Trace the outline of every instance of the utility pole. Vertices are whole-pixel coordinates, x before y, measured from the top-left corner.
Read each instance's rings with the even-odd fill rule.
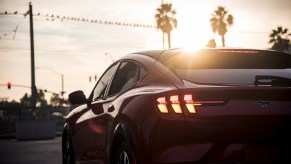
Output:
[[[65,75],[61,74],[61,78],[62,86],[62,90],[61,93],[63,99],[64,97],[63,96],[65,92],[64,89],[64,76]]]
[[[29,10],[30,26],[30,38],[31,54],[31,107],[33,112],[35,112],[36,99],[37,89],[35,83],[35,70],[34,53],[34,44],[33,21],[33,16],[32,5],[30,1],[29,6]]]

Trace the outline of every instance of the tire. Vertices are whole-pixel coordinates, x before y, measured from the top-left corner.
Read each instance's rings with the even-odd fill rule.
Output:
[[[130,146],[124,139],[119,145],[116,153],[114,157],[113,163],[116,164],[135,164],[137,163],[136,160],[135,154],[132,148],[132,146]]]
[[[63,164],[75,164],[74,158],[74,154],[73,150],[72,143],[70,135],[71,134],[65,133],[63,137],[62,149],[63,159]]]

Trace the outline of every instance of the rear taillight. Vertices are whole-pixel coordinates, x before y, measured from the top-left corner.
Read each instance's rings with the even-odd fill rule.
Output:
[[[169,112],[167,108],[167,104],[166,97],[161,97],[157,99],[158,104],[157,105],[161,113],[169,113]]]
[[[193,96],[190,94],[186,94],[185,96],[184,94],[184,99],[186,107],[190,114],[191,113],[196,113],[196,111],[195,106],[200,105],[202,104],[194,103]]]
[[[182,111],[180,104],[179,97],[178,95],[172,95],[174,96],[170,96],[170,99],[171,105],[175,113],[181,114],[182,112]]]
[[[197,112],[196,111],[195,107],[200,106],[218,105],[222,105],[225,104],[225,100],[196,100],[194,99],[192,94],[186,94],[182,95],[177,95],[165,96],[157,98],[157,106],[160,112],[163,113],[170,113],[170,110],[177,114],[182,114],[183,112],[183,106],[190,114],[194,114]]]

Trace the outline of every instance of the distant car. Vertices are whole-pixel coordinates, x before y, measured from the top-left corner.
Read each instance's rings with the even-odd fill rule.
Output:
[[[82,91],[77,91],[70,94],[68,99],[71,103],[80,105],[71,111],[67,117],[62,138],[63,163],[79,163],[86,162],[124,164],[179,163],[291,163],[291,55],[274,51],[245,49],[202,49],[198,51],[186,51],[182,49],[170,49],[172,50],[149,51],[130,54],[112,64],[101,77],[87,99]]]

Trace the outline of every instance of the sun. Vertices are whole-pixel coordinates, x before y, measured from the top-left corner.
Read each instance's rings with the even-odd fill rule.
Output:
[[[193,23],[185,21],[182,20],[184,19],[181,19],[179,25],[179,27],[172,32],[172,37],[173,47],[181,47],[189,49],[196,49],[201,48],[206,46],[209,40],[214,38],[213,32],[212,34],[210,29],[209,25],[205,24],[198,25],[194,25]]]
[[[205,47],[210,39],[215,39],[215,36],[212,31],[210,25],[209,20],[211,16],[211,7],[206,4],[202,3],[198,5],[195,3],[200,8],[196,7],[195,11],[190,7],[195,5],[191,4],[184,4],[178,8],[177,9],[177,13],[176,17],[178,21],[178,24],[177,29],[172,30],[172,47],[181,47],[189,49],[197,49]],[[184,10],[181,10],[182,6]]]

